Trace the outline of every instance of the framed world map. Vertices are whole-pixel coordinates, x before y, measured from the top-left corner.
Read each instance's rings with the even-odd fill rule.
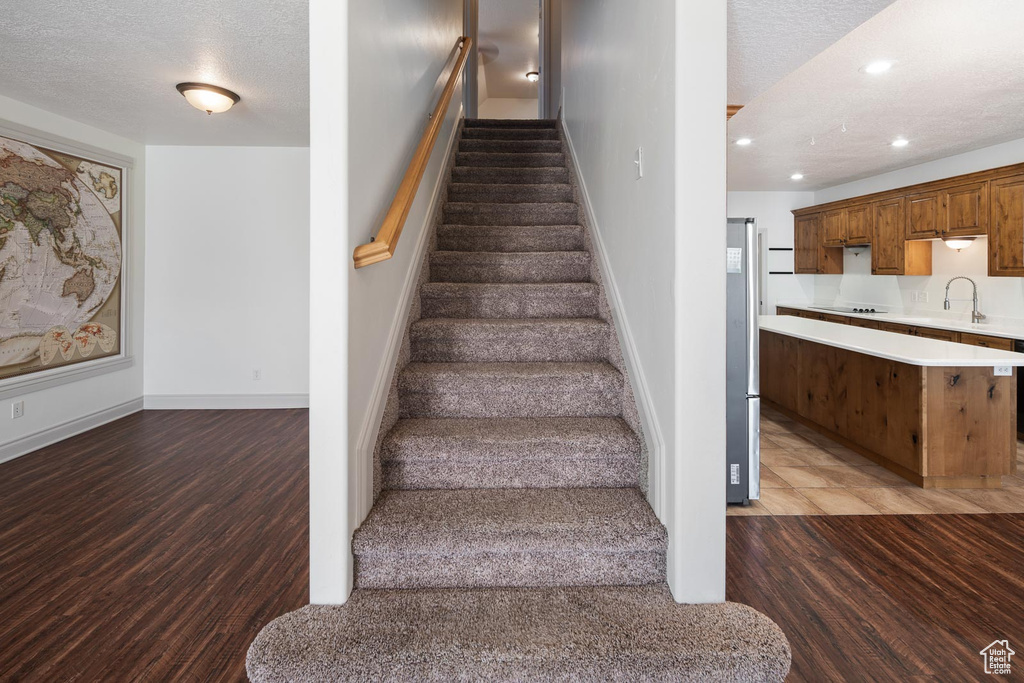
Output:
[[[123,206],[124,169],[0,136],[0,387],[4,381],[122,354],[122,328]]]

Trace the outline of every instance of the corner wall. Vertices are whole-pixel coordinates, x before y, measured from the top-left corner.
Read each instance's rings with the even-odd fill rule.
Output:
[[[71,144],[85,157],[90,149],[131,158],[134,165],[128,176],[129,208],[129,251],[124,262],[128,273],[129,288],[126,297],[130,321],[129,325],[131,364],[127,367],[37,391],[26,392],[0,402],[0,461],[12,458],[141,409],[143,389],[143,350],[146,156],[144,146],[129,140],[5,97],[0,96],[0,120],[5,126],[32,132],[49,140],[58,149]],[[12,420],[10,404],[15,400],[24,400],[26,414],[17,420]]]

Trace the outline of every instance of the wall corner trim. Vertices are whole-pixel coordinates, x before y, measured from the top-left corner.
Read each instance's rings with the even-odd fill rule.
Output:
[[[92,429],[142,410],[144,398],[140,397],[45,429],[0,446],[0,463],[6,462]]]
[[[309,408],[309,393],[281,393],[279,394],[150,394],[143,397],[144,410],[253,410]]]
[[[612,324],[618,336],[629,376],[627,380],[632,381],[644,434],[648,447],[649,464],[648,479],[649,502],[663,524],[665,520],[665,464],[666,450],[664,440],[635,340],[622,300],[613,270],[603,241],[601,229],[593,208],[571,136],[564,118],[560,118],[558,122],[567,143],[568,158],[578,182],[582,203],[592,234],[594,249],[598,258],[611,310]]]

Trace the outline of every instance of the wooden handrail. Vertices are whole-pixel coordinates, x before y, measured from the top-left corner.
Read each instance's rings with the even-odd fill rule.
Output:
[[[446,117],[446,113],[472,46],[472,38],[463,36],[457,41],[456,48],[461,43],[461,53],[431,115],[430,121],[418,145],[390,207],[375,237],[368,243],[357,246],[353,256],[356,269],[390,259],[393,255],[435,144]]]

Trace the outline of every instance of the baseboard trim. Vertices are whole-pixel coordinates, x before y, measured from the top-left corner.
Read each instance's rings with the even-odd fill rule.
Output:
[[[144,396],[144,409],[149,410],[236,410],[293,409],[309,407],[309,393],[283,393],[281,394],[197,394],[193,395],[179,394],[152,394]]]
[[[612,267],[603,240],[599,222],[596,218],[572,139],[564,119],[558,120],[567,144],[567,155],[578,184],[583,207],[593,240],[594,247],[604,281],[612,317],[612,323],[618,337],[629,376],[632,383],[649,455],[648,487],[650,503],[660,520],[665,521],[665,444],[655,410],[653,401],[629,321],[622,304],[622,300]]]
[[[417,292],[421,265],[424,259],[441,200],[441,191],[448,181],[449,162],[456,143],[465,108],[460,106],[450,136],[444,149],[443,163],[432,188],[431,200],[427,209],[402,290],[402,294],[393,316],[383,358],[378,368],[373,393],[356,441],[356,458],[359,483],[355,488],[355,504],[360,524],[373,502],[373,452],[382,420],[407,326],[407,318],[412,301]]]
[[[63,423],[0,446],[0,463],[6,462],[79,434],[134,413],[143,409],[143,399],[140,397]]]

